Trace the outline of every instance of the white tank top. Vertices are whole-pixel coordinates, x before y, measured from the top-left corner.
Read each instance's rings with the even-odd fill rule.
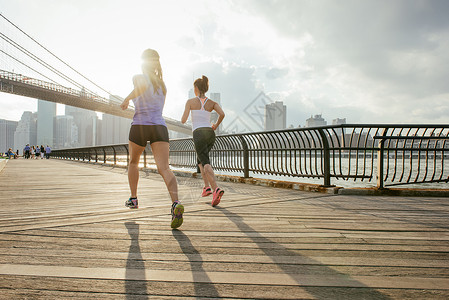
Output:
[[[198,128],[205,127],[211,127],[210,120],[211,112],[205,110],[204,107],[205,103],[208,101],[208,97],[204,99],[204,103],[198,96],[197,98],[201,103],[201,109],[199,110],[191,110],[192,127],[192,131],[193,131]]]

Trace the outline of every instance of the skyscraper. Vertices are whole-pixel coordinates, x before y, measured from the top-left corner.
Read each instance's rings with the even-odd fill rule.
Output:
[[[265,130],[274,130],[285,129],[286,127],[286,106],[285,104],[284,106],[282,101],[276,101],[276,102],[265,105]]]
[[[14,134],[14,149],[18,149],[22,151],[26,144],[35,145],[37,144],[36,140],[37,140],[36,136],[37,136],[36,128],[37,120],[37,113],[33,113],[29,111],[25,111],[22,115],[21,119],[18,123],[16,130]]]
[[[97,124],[98,118],[95,111],[65,105],[65,116],[73,116],[73,121],[75,125],[78,129],[78,137],[74,146],[84,147],[89,146],[96,146]]]
[[[103,114],[102,123],[101,128],[102,126],[101,135],[101,145],[122,144],[128,142],[129,134],[129,130],[131,126],[131,120],[129,119],[111,115],[107,114]]]
[[[37,143],[40,145],[48,145],[52,146],[54,143],[54,119],[56,115],[56,103],[51,102],[42,100],[38,100],[37,125]]]
[[[70,115],[66,115],[62,116],[55,116],[55,139],[54,148],[58,148],[60,149],[73,147],[78,145],[78,128],[74,122],[74,117]]]
[[[15,149],[14,140],[14,134],[18,125],[18,121],[10,121],[2,119],[0,119],[0,152],[5,153],[9,148],[13,148],[13,152],[14,151],[18,149]]]
[[[128,143],[129,137],[129,132],[131,125],[131,120],[126,118],[111,115],[107,114],[102,114],[102,120],[97,128],[101,128],[101,138],[97,140],[101,140],[101,145],[105,145],[118,144]],[[124,100],[120,97],[115,95],[110,95],[110,100],[117,102]]]

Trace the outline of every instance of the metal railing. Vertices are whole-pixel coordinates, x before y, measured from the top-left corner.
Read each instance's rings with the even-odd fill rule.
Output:
[[[331,186],[331,179],[376,182],[378,188],[398,185],[432,183],[449,183],[449,125],[341,125],[248,133],[217,136],[215,145],[211,151],[211,163],[215,170],[239,173],[244,177],[256,176],[262,174],[275,176],[298,177],[322,179],[323,186]],[[118,156],[123,160],[129,161],[128,144],[58,150],[52,153],[59,158],[98,161],[100,156],[105,164],[108,156],[112,164],[117,164]],[[192,138],[170,140],[170,165],[196,170],[196,156]],[[143,156],[144,167],[152,163],[147,159],[151,157],[151,149],[147,147]]]

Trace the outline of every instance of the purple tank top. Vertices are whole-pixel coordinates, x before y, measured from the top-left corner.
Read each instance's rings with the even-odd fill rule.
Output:
[[[148,87],[146,91],[140,96],[134,99],[132,99],[134,103],[135,109],[135,113],[133,119],[132,125],[162,125],[166,126],[165,120],[162,115],[163,108],[165,103],[165,96],[161,87],[155,93],[151,81],[148,77],[144,75],[148,82]]]

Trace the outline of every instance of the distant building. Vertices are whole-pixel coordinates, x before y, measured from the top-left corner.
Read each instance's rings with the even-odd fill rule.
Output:
[[[69,148],[78,146],[78,128],[74,122],[74,117],[71,115],[65,115],[61,116],[55,116],[55,139],[54,148],[58,149]]]
[[[346,124],[346,118],[342,118],[344,119],[337,118],[332,121],[332,125],[337,125]],[[336,134],[340,137],[345,134],[345,128],[339,128],[335,130]]]
[[[73,121],[75,125],[78,129],[78,138],[74,146],[79,147],[84,147],[95,146],[97,143],[96,139],[97,131],[97,125],[98,119],[97,115],[95,111],[65,105],[65,116],[73,116]]]
[[[103,114],[101,125],[101,144],[104,145],[119,144],[128,143],[129,137],[129,130],[131,126],[131,120],[126,118],[111,115],[107,114]]]
[[[14,151],[18,150],[15,148],[14,141],[14,134],[18,125],[18,121],[10,121],[2,119],[0,119],[0,151],[1,153],[5,153],[9,148],[13,148],[13,152]]]
[[[335,125],[346,124],[346,118],[337,118],[332,120],[332,125]]]
[[[54,146],[54,119],[56,115],[56,103],[51,102],[42,100],[38,100],[37,123],[37,144],[42,145],[47,145]]]
[[[315,127],[326,126],[327,124],[327,120],[326,122],[324,118],[323,119],[321,114],[318,115],[312,116],[306,120],[306,126],[304,127]]]
[[[103,120],[99,118],[97,119],[96,134],[96,141],[95,145],[102,145],[102,124]]]
[[[25,111],[22,115],[21,119],[18,123],[16,130],[14,134],[14,149],[20,150],[23,155],[23,148],[27,145],[25,144],[35,145],[37,144],[36,139],[37,141],[37,113],[33,113],[29,111]]]
[[[276,102],[265,105],[265,130],[274,130],[285,129],[286,127],[286,106],[285,104],[284,106],[282,101],[276,101]]]
[[[120,117],[107,114],[103,114],[101,122],[97,121],[96,127],[97,133],[97,144],[102,145],[121,144],[128,143],[129,137],[129,132],[131,125],[132,120],[127,118]],[[116,102],[118,103],[124,100],[119,96],[114,95],[110,95],[110,101]]]

